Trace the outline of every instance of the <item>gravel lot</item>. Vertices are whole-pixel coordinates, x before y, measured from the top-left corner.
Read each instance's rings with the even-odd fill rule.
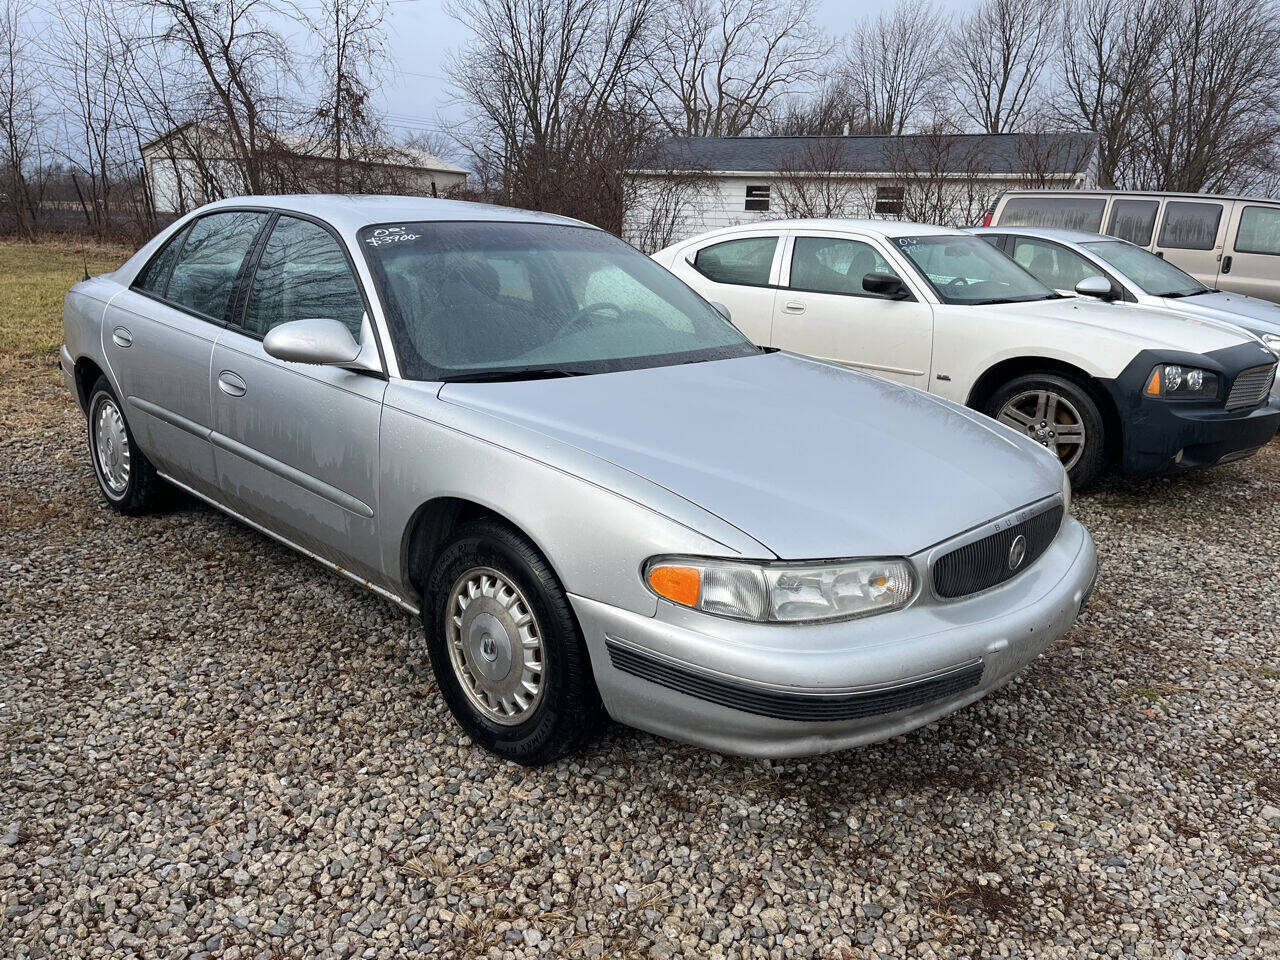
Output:
[[[1250,462],[1182,478],[1108,486],[1076,504],[1099,544],[1105,570],[1091,607],[1074,631],[1004,690],[942,722],[887,744],[806,761],[762,762],[725,757],[619,728],[574,761],[531,772],[485,755],[455,730],[421,661],[418,626],[396,608],[208,509],[187,501],[146,520],[121,519],[100,502],[83,449],[83,423],[44,359],[0,363],[0,519],[0,745],[0,957],[599,957],[1275,957],[1280,955],[1280,654],[1279,650],[1280,443]]]

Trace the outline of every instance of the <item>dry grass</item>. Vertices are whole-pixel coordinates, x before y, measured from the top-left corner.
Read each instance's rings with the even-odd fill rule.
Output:
[[[0,245],[0,355],[51,354],[62,341],[61,317],[63,301],[70,287],[82,278],[87,256],[89,273],[96,274],[113,270],[127,259],[131,251],[122,247],[98,245],[92,242],[49,241],[36,244],[2,241]]]

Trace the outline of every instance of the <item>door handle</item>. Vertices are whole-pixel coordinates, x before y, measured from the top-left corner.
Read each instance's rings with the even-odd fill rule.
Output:
[[[803,303],[796,301],[788,301],[783,304],[783,311],[792,314],[803,314],[805,311],[805,306]]]
[[[1221,271],[1224,274],[1229,274],[1232,266],[1232,256],[1228,255],[1222,260]]]
[[[112,339],[115,344],[122,348],[128,348],[133,343],[133,336],[129,330],[122,326],[116,326],[112,332]]]
[[[247,391],[247,385],[241,377],[233,372],[224,370],[218,375],[218,387],[226,394],[233,397],[243,397]]]

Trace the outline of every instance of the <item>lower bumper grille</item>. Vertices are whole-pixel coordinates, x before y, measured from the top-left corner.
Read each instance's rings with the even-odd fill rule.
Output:
[[[1007,528],[953,550],[934,561],[932,568],[934,592],[943,599],[956,599],[991,588],[1010,579],[1030,567],[1044,552],[1052,542],[1060,527],[1064,513],[1062,505],[1057,505]]]
[[[1234,380],[1225,405],[1227,410],[1232,410],[1255,406],[1261,403],[1269,394],[1275,378],[1276,364],[1273,363],[1252,368],[1241,372]]]
[[[979,685],[983,671],[983,662],[976,661],[934,677],[883,688],[844,694],[791,693],[766,689],[706,674],[608,640],[607,647],[612,665],[617,670],[694,697],[734,709],[766,717],[805,722],[838,721],[866,718],[894,713],[953,696]]]

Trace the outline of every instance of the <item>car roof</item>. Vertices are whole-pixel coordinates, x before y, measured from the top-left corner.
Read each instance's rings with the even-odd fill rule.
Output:
[[[324,220],[344,232],[354,232],[366,226],[386,223],[432,221],[480,221],[538,223],[595,227],[567,217],[489,204],[425,197],[369,195],[293,194],[243,196],[228,198],[202,207],[196,212],[201,214],[221,208],[267,208],[296,212]]]
[[[1003,190],[997,199],[1045,196],[1066,197],[1116,197],[1120,199],[1157,199],[1168,198],[1207,201],[1230,201],[1276,205],[1279,201],[1275,198],[1237,194],[1214,194],[1191,192],[1103,188],[1089,189],[1048,189],[1032,188]]]
[[[682,243],[745,231],[774,230],[800,230],[804,229],[865,231],[889,237],[936,235],[962,235],[964,231],[957,229],[904,221],[842,218],[811,218],[807,219],[771,220],[759,220],[717,229],[690,238]]]
[[[1107,241],[1126,242],[1110,236],[1093,232],[1056,228],[1035,227],[1010,225],[1006,226],[996,226],[971,228],[970,232],[978,234],[1015,234],[1063,242],[1080,244],[1102,240]]]

